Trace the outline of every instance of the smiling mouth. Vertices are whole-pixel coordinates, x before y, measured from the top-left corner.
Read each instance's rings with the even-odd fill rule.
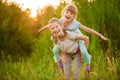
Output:
[[[64,18],[69,19],[71,18],[66,16],[66,17]]]
[[[60,30],[57,30],[55,34],[59,34]]]

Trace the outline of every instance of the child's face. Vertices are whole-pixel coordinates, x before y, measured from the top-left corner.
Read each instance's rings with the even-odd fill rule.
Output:
[[[50,22],[50,28],[49,28],[51,32],[51,34],[56,36],[60,36],[64,35],[63,30],[61,25],[56,22],[52,22],[51,24]]]
[[[73,12],[66,10],[65,12],[64,10],[63,17],[65,22],[69,22],[73,20],[75,18],[75,14]]]

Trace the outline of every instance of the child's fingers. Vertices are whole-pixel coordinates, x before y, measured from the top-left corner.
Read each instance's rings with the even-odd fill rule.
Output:
[[[65,56],[63,55],[61,55],[60,58],[62,61],[63,62],[65,62]]]

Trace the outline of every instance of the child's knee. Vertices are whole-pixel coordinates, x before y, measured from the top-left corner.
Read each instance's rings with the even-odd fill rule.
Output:
[[[81,48],[81,54],[84,55],[88,54],[87,49],[83,48]]]
[[[60,47],[57,45],[55,45],[53,49],[53,53],[59,53],[60,51]]]

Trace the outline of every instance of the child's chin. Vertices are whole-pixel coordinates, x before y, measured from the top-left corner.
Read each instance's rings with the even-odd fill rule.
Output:
[[[57,35],[60,37],[65,36],[62,34]]]
[[[58,36],[60,36],[58,37],[65,35],[61,32],[60,32],[56,35]]]
[[[55,35],[59,37],[63,35],[60,34]]]

